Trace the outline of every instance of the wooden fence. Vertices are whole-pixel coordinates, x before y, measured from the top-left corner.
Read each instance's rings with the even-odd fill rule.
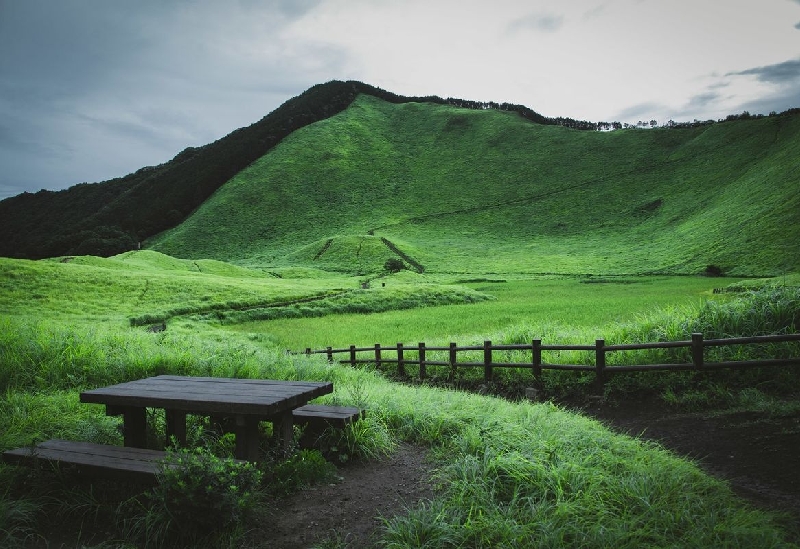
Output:
[[[645,371],[710,370],[789,365],[800,365],[800,355],[792,358],[705,362],[705,348],[710,347],[745,345],[759,345],[795,341],[800,342],[800,334],[794,334],[718,339],[705,339],[701,333],[693,333],[690,340],[684,341],[607,345],[604,339],[597,339],[594,345],[571,345],[567,344],[543,345],[540,339],[534,339],[528,344],[493,345],[491,341],[484,341],[483,345],[461,346],[451,342],[448,346],[428,346],[424,343],[407,346],[402,343],[392,346],[357,347],[353,345],[347,348],[336,349],[329,347],[323,350],[306,349],[305,354],[326,354],[329,361],[334,362],[334,354],[348,354],[347,358],[339,359],[340,363],[353,365],[362,364],[374,364],[378,369],[387,364],[396,365],[398,375],[407,376],[406,365],[417,365],[420,379],[428,377],[428,366],[448,367],[453,377],[457,368],[483,368],[484,381],[492,381],[494,368],[519,368],[531,370],[534,381],[539,382],[544,369],[557,370],[590,371],[595,373],[597,383],[602,385],[607,374],[622,372]],[[616,352],[655,349],[682,348],[690,348],[691,362],[663,364],[607,365],[607,354]],[[568,364],[550,363],[542,361],[542,353],[552,351],[585,351],[594,354],[593,365],[591,360],[584,364]],[[531,359],[527,362],[495,362],[495,351],[516,351],[529,352]],[[483,361],[458,361],[459,353],[482,351]],[[429,360],[428,355],[434,352],[447,353],[448,360]]]

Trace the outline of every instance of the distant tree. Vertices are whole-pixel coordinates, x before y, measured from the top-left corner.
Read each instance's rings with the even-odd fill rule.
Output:
[[[404,262],[398,258],[393,257],[388,259],[387,259],[384,265],[385,270],[391,273],[396,273],[406,268]]]

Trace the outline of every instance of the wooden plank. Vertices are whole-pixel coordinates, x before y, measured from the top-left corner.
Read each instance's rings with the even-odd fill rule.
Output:
[[[98,444],[76,441],[54,439],[43,442],[33,447],[19,448],[5,451],[2,455],[4,461],[9,464],[30,466],[40,462],[49,463],[53,465],[69,465],[78,474],[83,475],[113,478],[131,482],[154,483],[161,468],[161,462],[167,457],[167,453],[163,451]]]
[[[342,407],[318,405],[307,405],[296,409],[292,413],[295,424],[307,425],[299,442],[301,448],[312,448],[316,446],[325,429],[329,427],[342,428],[359,419],[363,416],[363,411],[354,407]]]
[[[159,376],[82,392],[80,398],[82,402],[107,404],[112,407],[125,406],[156,407],[202,413],[245,414],[272,415],[301,405],[315,397],[332,392],[334,386],[329,382],[291,382],[226,378],[196,378],[180,376]]]
[[[293,411],[288,410],[283,412],[277,417],[273,418],[273,436],[277,438],[283,450],[287,455],[291,451],[294,435],[293,424],[294,426],[294,418]]]
[[[187,435],[186,420],[187,413],[181,410],[167,409],[165,411],[166,434],[165,439],[165,445],[169,446],[171,443],[171,439],[174,437],[179,446],[183,447],[186,446]]]
[[[311,423],[326,423],[340,427],[357,420],[363,417],[363,411],[358,408],[352,407],[339,407],[319,405],[308,405],[295,409],[293,412],[294,419],[296,424]]]
[[[3,452],[3,460],[8,463],[19,465],[33,465],[40,461],[54,464],[67,464],[76,468],[76,473],[116,478],[128,481],[152,483],[160,467],[159,462],[166,457],[166,453],[160,451],[60,440],[51,440],[41,443],[33,448],[20,448]]]
[[[92,390],[83,392],[87,398],[114,396],[135,396],[143,394],[151,396],[194,398],[190,395],[204,398],[215,397],[224,399],[231,396],[260,398],[265,400],[282,398],[286,396],[318,392],[325,394],[327,386],[308,387],[294,386],[286,386],[282,387],[221,384],[217,386],[202,384],[179,384],[171,385],[157,384],[149,385],[141,384],[139,385],[122,385]]]
[[[258,461],[259,455],[259,432],[258,430],[259,418],[251,416],[236,415],[235,420],[235,455],[237,459],[248,460],[253,462]]]
[[[156,376],[156,377],[141,379],[118,384],[108,387],[87,391],[87,393],[106,392],[116,389],[134,388],[152,390],[163,388],[169,390],[175,389],[198,388],[210,387],[214,391],[222,390],[226,387],[230,387],[234,390],[246,390],[251,387],[254,391],[288,390],[297,391],[311,390],[321,387],[333,385],[329,382],[306,382],[284,381],[253,379],[225,378],[190,377],[186,376]]]
[[[146,411],[144,407],[126,407],[123,411],[123,434],[125,446],[142,448],[146,448],[146,430],[147,424],[146,415]]]
[[[186,399],[175,396],[171,398],[161,397],[129,397],[109,396],[102,399],[92,400],[87,399],[82,402],[107,404],[114,409],[118,407],[142,407],[172,409],[179,409],[188,413],[233,415],[238,414],[268,416],[276,414],[284,410],[299,407],[320,394],[305,394],[266,401],[262,399],[252,399],[231,397],[227,400],[223,399],[207,400],[200,398]]]
[[[360,416],[362,412],[359,408],[352,407],[317,405],[309,404],[296,409],[293,412],[295,416],[343,417],[348,416]]]

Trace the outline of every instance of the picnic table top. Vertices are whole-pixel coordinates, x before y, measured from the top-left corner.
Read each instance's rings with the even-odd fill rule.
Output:
[[[333,383],[327,382],[283,381],[271,380],[162,375],[86,391],[80,393],[80,401],[86,403],[100,403],[109,406],[138,408],[147,407],[198,413],[270,416],[291,410],[306,404],[310,399],[333,392]]]

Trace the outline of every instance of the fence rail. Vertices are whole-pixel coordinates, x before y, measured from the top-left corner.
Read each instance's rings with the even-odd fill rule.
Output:
[[[327,348],[320,350],[305,349],[304,354],[325,354],[330,362],[334,362],[334,355],[347,354],[348,358],[340,359],[340,363],[355,366],[359,364],[374,364],[379,368],[387,364],[396,364],[398,376],[407,376],[406,366],[411,365],[419,366],[419,379],[428,377],[427,366],[449,367],[451,376],[455,374],[457,368],[483,368],[485,381],[492,381],[494,368],[519,368],[531,370],[534,380],[539,382],[543,370],[595,371],[596,383],[603,384],[607,374],[622,372],[645,371],[715,370],[788,365],[800,365],[800,355],[790,358],[705,362],[705,348],[740,345],[755,345],[796,341],[800,342],[800,334],[793,334],[717,339],[704,339],[703,333],[693,333],[690,340],[683,341],[606,345],[604,339],[597,339],[593,345],[558,344],[546,345],[539,339],[533,339],[531,343],[494,345],[491,341],[484,341],[483,345],[458,346],[455,342],[445,346],[427,346],[423,341],[414,346],[398,343],[392,347],[379,344],[368,347]],[[691,362],[658,364],[607,365],[607,354],[617,352],[671,348],[690,348]],[[542,361],[542,353],[549,351],[583,351],[595,354],[593,364],[568,364],[550,363]],[[530,353],[530,362],[495,362],[494,351],[521,351]],[[459,353],[473,352],[482,351],[483,361],[458,361]],[[431,360],[427,357],[433,352],[448,353],[448,360]],[[415,354],[416,358],[410,358],[409,353]],[[370,354],[369,358],[363,358],[364,354]]]

